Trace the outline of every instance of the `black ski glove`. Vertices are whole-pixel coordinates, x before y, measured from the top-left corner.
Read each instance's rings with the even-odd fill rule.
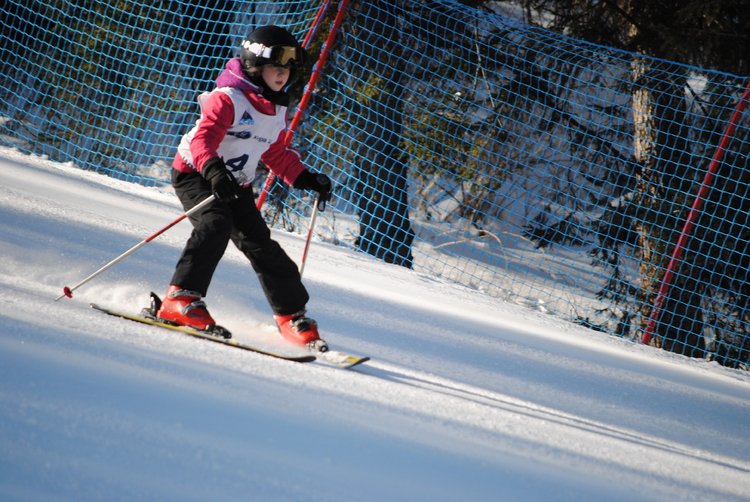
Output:
[[[212,190],[216,198],[224,202],[228,202],[237,199],[239,195],[239,186],[231,172],[227,170],[222,159],[218,157],[214,157],[205,162],[202,169],[202,176],[211,184]]]
[[[316,191],[319,195],[318,200],[318,207],[321,211],[324,210],[326,203],[331,200],[333,188],[330,178],[326,174],[312,172],[306,169],[305,168],[298,176],[293,185],[296,189],[307,189]]]

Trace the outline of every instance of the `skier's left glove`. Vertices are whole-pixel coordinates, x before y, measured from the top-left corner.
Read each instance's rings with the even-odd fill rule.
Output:
[[[227,170],[222,159],[218,157],[214,157],[205,162],[202,169],[202,174],[206,180],[210,183],[216,198],[224,202],[229,202],[238,198],[239,190],[239,186],[231,172]]]
[[[294,188],[301,189],[307,189],[316,191],[319,195],[318,200],[318,207],[321,211],[324,210],[326,203],[331,200],[332,196],[333,188],[331,180],[327,175],[310,171],[305,168],[298,176],[293,184]]]

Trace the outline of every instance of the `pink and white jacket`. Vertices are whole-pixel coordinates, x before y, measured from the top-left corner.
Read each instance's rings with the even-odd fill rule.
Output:
[[[201,114],[194,127],[182,137],[172,167],[181,172],[200,172],[206,161],[214,157],[221,157],[241,186],[248,186],[254,178],[257,165],[260,160],[277,176],[290,185],[304,169],[298,153],[285,145],[284,139],[287,123],[287,107],[275,104],[262,96],[260,89],[244,77],[239,57],[230,60],[216,81],[216,89],[198,96]]]

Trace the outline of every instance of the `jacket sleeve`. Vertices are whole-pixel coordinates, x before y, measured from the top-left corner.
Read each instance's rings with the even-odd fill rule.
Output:
[[[234,106],[229,96],[223,92],[212,92],[201,104],[201,117],[198,123],[196,132],[190,143],[190,149],[193,159],[194,167],[201,172],[206,161],[219,156],[218,151],[219,146],[234,121]]]
[[[298,153],[294,150],[286,146],[285,140],[286,131],[281,131],[275,142],[262,154],[261,160],[275,175],[280,177],[287,185],[292,185],[298,176],[305,168]]]

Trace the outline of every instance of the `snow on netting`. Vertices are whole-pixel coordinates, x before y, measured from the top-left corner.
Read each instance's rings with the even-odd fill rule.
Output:
[[[622,337],[643,340],[672,351],[746,369],[750,358],[749,156],[749,114],[743,113],[709,184],[667,288],[662,280],[680,234],[731,117],[741,98],[746,79],[586,43],[517,22],[510,17],[445,1],[352,1],[294,143],[309,167],[329,174],[338,185],[333,206],[320,215],[316,229],[319,238],[364,252],[389,262],[443,278]],[[119,178],[150,185],[164,185],[179,137],[197,119],[196,95],[207,88],[251,28],[265,24],[283,25],[301,39],[314,28],[309,49],[316,60],[340,2],[330,1],[326,17],[318,18],[319,1],[85,2],[6,0],[2,6],[0,134],[3,144]],[[289,230],[304,231],[311,208],[310,195],[275,184],[264,211],[270,223]],[[662,307],[648,332],[649,320],[660,286]]]

